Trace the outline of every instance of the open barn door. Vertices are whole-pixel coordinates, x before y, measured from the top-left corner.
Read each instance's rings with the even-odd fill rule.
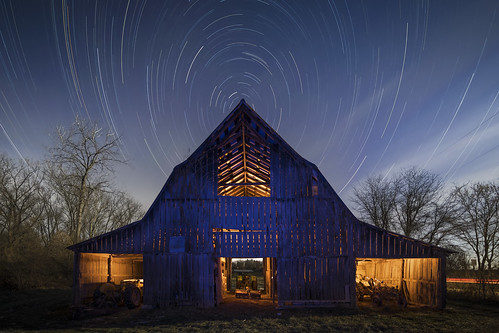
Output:
[[[75,304],[93,304],[99,306],[109,305],[113,306],[118,304],[107,304],[111,302],[118,303],[119,300],[130,293],[130,286],[135,286],[132,296],[135,305],[139,305],[144,283],[143,278],[143,256],[140,254],[119,254],[97,253],[80,253],[79,260],[75,261],[79,279],[74,284],[73,288],[77,289],[75,293],[79,298],[74,300]]]
[[[233,258],[223,257],[218,259],[218,265],[215,289],[217,290],[216,303],[225,302],[243,301],[247,299],[261,301],[262,305],[270,301],[275,302],[277,299],[275,272],[275,258]]]
[[[390,301],[394,301],[401,305],[409,304],[429,306],[439,306],[437,296],[442,287],[439,282],[440,280],[440,266],[438,258],[414,258],[392,259],[362,258],[358,258],[356,271],[357,295],[359,301],[370,300],[379,305]]]

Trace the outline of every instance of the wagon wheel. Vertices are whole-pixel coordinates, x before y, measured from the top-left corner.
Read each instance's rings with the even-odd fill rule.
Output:
[[[363,286],[359,283],[357,283],[356,288],[356,296],[358,301],[362,301],[364,297],[364,293]]]
[[[124,299],[125,303],[129,309],[132,309],[139,306],[141,302],[141,294],[139,288],[133,285],[130,285],[126,287],[124,294]]]
[[[105,283],[95,289],[93,296],[95,306],[99,308],[105,308],[117,306],[118,302],[115,296],[115,288],[113,284],[109,283]]]
[[[382,299],[380,295],[379,294],[375,294],[372,296],[372,300],[374,304],[374,305],[379,306],[383,305],[382,304]]]

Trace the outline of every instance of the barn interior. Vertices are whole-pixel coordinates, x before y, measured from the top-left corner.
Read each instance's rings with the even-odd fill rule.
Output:
[[[403,305],[398,297],[397,292],[402,294],[408,304],[430,306],[437,306],[437,289],[439,278],[439,258],[412,258],[390,259],[368,258],[357,258],[356,263],[356,267],[357,296],[358,300],[370,300],[376,303],[386,303],[389,301],[397,301],[399,305]]]
[[[225,196],[270,197],[270,149],[265,141],[261,138],[266,135],[260,127],[252,120],[246,117],[237,118],[232,122],[228,124],[226,129],[217,140],[219,145],[218,152],[219,157],[218,176],[218,195]]]
[[[97,253],[81,253],[80,264],[80,271],[81,275],[80,280],[81,286],[80,291],[80,295],[82,303],[92,303],[94,292],[101,284],[109,282],[119,286],[124,280],[133,279],[143,279],[143,258],[142,254],[119,254]]]
[[[242,301],[246,299],[255,299],[277,300],[276,287],[272,282],[274,278],[273,272],[275,268],[275,258],[224,258],[219,258],[220,276],[218,283],[220,292],[218,296],[221,302],[236,299]]]

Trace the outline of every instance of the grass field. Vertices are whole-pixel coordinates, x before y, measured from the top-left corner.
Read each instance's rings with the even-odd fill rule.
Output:
[[[341,309],[310,309],[276,310],[270,302],[250,301],[245,303],[237,302],[230,302],[213,309],[198,309],[187,307],[148,310],[140,309],[128,310],[124,308],[112,309],[106,315],[93,313],[84,315],[82,319],[76,320],[71,319],[70,301],[71,293],[69,289],[61,290],[50,289],[46,290],[12,291],[0,291],[0,331],[9,332],[39,331],[48,332],[470,332],[499,332],[499,302],[480,302],[451,298],[446,309],[440,310],[411,306],[405,309],[399,309],[394,304],[377,308],[363,302],[357,310]]]

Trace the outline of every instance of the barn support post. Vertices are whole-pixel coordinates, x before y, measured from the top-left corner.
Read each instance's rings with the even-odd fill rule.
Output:
[[[404,275],[405,263],[405,259],[402,258],[401,260],[401,264],[400,281],[400,289],[406,298],[407,300],[409,296],[405,284],[404,286],[405,281],[404,283],[405,276]]]
[[[81,291],[80,281],[81,277],[80,262],[81,256],[80,252],[76,251],[74,252],[73,271],[73,283],[72,287],[73,295],[73,305],[78,307],[81,303],[81,294],[80,289]]]
[[[112,255],[109,255],[108,260],[108,267],[107,274],[108,272],[107,282],[110,283],[112,282]]]
[[[437,307],[443,309],[441,308],[445,308],[446,304],[446,296],[447,292],[446,283],[446,257],[445,255],[441,255],[439,259],[438,268],[438,272],[437,295]]]
[[[223,296],[222,285],[222,264],[221,258],[216,258],[216,265],[217,263],[215,270],[215,305],[218,306],[222,300]]]
[[[353,223],[348,223],[348,233],[347,237],[348,241],[348,259],[349,281],[348,295],[345,294],[347,301],[349,297],[351,307],[357,307],[356,286],[356,262],[354,254],[354,250],[353,227]]]
[[[283,284],[278,282],[279,277],[277,273],[277,268],[276,263],[277,265],[277,257],[276,259],[271,261],[271,272],[272,276],[271,293],[273,305],[277,300],[275,296],[277,291],[277,290],[276,286],[282,288]],[[283,294],[281,291],[279,295]]]
[[[153,286],[157,278],[157,275],[154,275],[151,268],[153,267],[153,259],[152,255],[148,253],[143,253],[143,277],[145,282],[144,286],[143,295],[143,304],[151,308],[155,307],[154,296],[155,291]]]

